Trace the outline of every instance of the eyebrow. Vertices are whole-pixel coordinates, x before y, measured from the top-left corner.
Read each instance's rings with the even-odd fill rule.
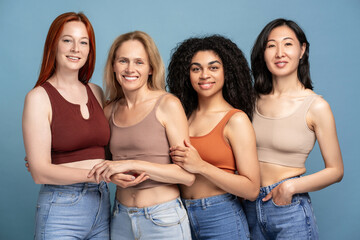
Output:
[[[69,37],[73,38],[73,36],[69,35],[64,35],[60,37]],[[85,39],[83,38],[88,39],[90,38],[87,37],[81,37],[81,39]]]
[[[286,37],[282,39],[282,41],[285,40],[292,40],[294,39],[290,37]],[[270,39],[266,42],[275,41],[274,39]]]
[[[210,62],[207,64],[210,65],[217,63],[220,64],[222,63],[217,60],[215,60]],[[192,62],[190,66],[194,65],[199,66],[201,66],[201,64],[196,62],[193,63]]]

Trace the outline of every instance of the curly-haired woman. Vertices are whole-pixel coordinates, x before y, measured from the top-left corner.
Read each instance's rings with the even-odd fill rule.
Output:
[[[173,161],[189,172],[196,174],[196,181],[191,187],[181,186],[182,197],[187,209],[191,226],[193,239],[249,239],[248,227],[245,216],[237,196],[254,201],[259,192],[259,169],[256,150],[255,134],[250,121],[253,111],[254,98],[250,71],[246,60],[241,50],[230,40],[222,36],[214,35],[208,37],[187,39],[178,46],[173,54],[169,65],[167,82],[170,91],[180,99],[187,115],[191,143],[185,140],[185,146],[174,146],[170,148]]]

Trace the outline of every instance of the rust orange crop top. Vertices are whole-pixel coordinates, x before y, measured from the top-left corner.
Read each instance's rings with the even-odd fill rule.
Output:
[[[231,146],[228,144],[224,138],[223,133],[224,128],[231,117],[236,113],[242,111],[237,109],[233,109],[228,112],[223,118],[215,127],[211,132],[203,136],[190,137],[191,144],[195,147],[203,160],[227,172],[231,173],[235,173],[236,169],[235,159],[233,153]]]
[[[110,130],[108,122],[104,115],[103,110],[88,85],[85,85],[87,91],[88,99],[87,105],[89,112],[89,119],[84,119],[81,113],[79,105],[68,102],[50,83],[46,82],[42,86],[46,91],[50,99],[52,111],[51,134],[51,156],[53,164],[58,164],[67,163],[90,159],[105,159],[105,152],[104,147],[108,144],[110,136]]]

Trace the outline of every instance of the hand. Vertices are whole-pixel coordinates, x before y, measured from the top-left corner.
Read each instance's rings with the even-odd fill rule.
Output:
[[[290,181],[292,180],[289,180],[282,183],[277,186],[268,194],[261,200],[264,202],[265,202],[271,199],[272,198],[274,203],[277,205],[281,206],[283,205],[287,205],[291,204],[292,200],[293,193],[290,190]]]
[[[30,172],[28,160],[26,155],[24,158],[25,163],[25,167],[26,167],[28,172]]]
[[[133,186],[137,185],[142,182],[150,178],[144,172],[142,173],[136,177],[132,175],[119,173],[117,174],[112,175],[110,178],[112,183],[113,183],[123,188],[133,187]]]
[[[173,162],[186,170],[191,173],[197,173],[201,170],[205,163],[201,158],[197,150],[186,140],[184,141],[185,147],[179,146],[174,146],[170,148],[170,155],[172,159]]]
[[[89,172],[88,176],[89,178],[93,176],[94,176],[96,181],[100,183],[100,177],[102,177],[106,182],[110,182],[111,180],[111,176],[118,173],[124,173],[130,171],[128,161],[110,161],[106,160],[94,166],[92,170]]]

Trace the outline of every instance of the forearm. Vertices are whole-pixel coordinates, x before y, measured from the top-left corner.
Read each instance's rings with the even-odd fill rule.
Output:
[[[252,180],[245,176],[229,173],[222,170],[208,163],[205,163],[204,166],[199,173],[205,177],[210,181],[223,190],[227,192],[243,198],[251,200],[255,200],[259,194],[259,190],[260,186],[258,182]]]
[[[320,190],[328,186],[337,182],[341,181],[341,180],[343,176],[343,169],[333,168],[326,168],[322,170],[313,174],[309,175],[299,178],[289,180],[285,182],[284,183],[289,190],[289,191],[292,195],[298,193],[311,192]]]
[[[147,176],[151,179],[155,181],[168,183],[179,184],[183,184],[187,186],[191,186],[195,179],[195,176],[175,164],[160,164],[143,161],[133,160],[133,167],[135,171],[145,172]]]
[[[87,176],[90,170],[85,169],[73,168],[62,166],[61,165],[47,164],[43,166],[31,167],[30,163],[30,171],[34,180],[36,184],[46,184],[63,185],[67,185],[76,183],[89,182],[96,182],[94,177],[88,178]]]

